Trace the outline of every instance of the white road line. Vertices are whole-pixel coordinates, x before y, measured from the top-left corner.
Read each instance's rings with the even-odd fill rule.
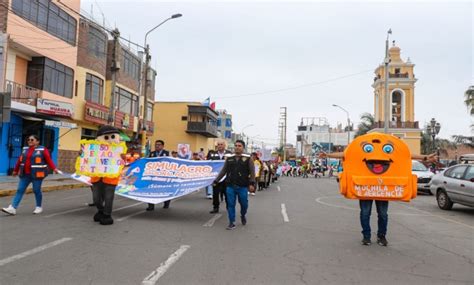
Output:
[[[118,222],[120,222],[125,220],[131,217],[138,215],[142,213],[146,213],[145,212],[144,210],[141,210],[137,212],[126,216],[122,217],[118,219],[115,220]]]
[[[133,204],[121,207],[122,208],[113,209],[112,213],[113,212],[115,212],[128,208],[133,207],[140,204],[143,204],[143,202],[139,202],[134,204]]]
[[[277,186],[278,191],[280,192],[281,190],[280,186]]]
[[[68,237],[67,238],[63,238],[46,244],[35,248],[16,255],[0,260],[0,266],[2,266],[12,262],[37,253],[65,242],[73,239]]]
[[[283,216],[284,222],[289,222],[289,219],[287,213],[285,204],[282,203],[281,206],[281,212]]]
[[[70,213],[81,211],[90,208],[86,206],[83,206],[80,208],[69,210],[64,211],[55,213],[54,214],[46,215],[45,218],[48,218],[53,217],[59,215]]]
[[[148,275],[142,282],[142,285],[155,285],[159,278],[163,276],[172,265],[179,260],[179,258],[191,247],[188,245],[182,245],[179,249],[172,254],[164,263],[161,263],[159,267]]]
[[[203,227],[212,227],[216,220],[218,220],[221,216],[222,218],[222,214],[217,214],[213,216],[209,221],[204,224],[203,223]]]

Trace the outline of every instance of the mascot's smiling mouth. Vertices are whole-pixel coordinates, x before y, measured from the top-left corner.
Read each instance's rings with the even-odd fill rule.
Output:
[[[390,165],[393,161],[391,160],[368,160],[364,159],[364,161],[366,164],[369,170],[375,174],[382,174],[386,172],[389,169]]]

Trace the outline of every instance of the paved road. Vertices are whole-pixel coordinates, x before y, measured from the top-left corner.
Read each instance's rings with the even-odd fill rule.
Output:
[[[1,284],[242,284],[474,284],[474,209],[456,205],[451,212],[438,210],[433,196],[421,196],[411,203],[389,203],[389,247],[359,245],[361,239],[357,201],[346,200],[338,194],[336,181],[329,179],[285,178],[250,199],[249,223],[232,231],[224,230],[227,223],[225,211],[221,217],[208,214],[211,202],[200,192],[172,203],[169,210],[158,208],[153,212],[144,212],[146,205],[118,197],[114,206],[115,225],[101,226],[91,221],[95,210],[83,205],[90,200],[90,190],[84,189],[51,192],[44,195],[44,213],[38,216],[30,214],[34,207],[34,195],[26,195],[16,217],[0,216],[0,268]],[[11,197],[0,198],[0,205],[7,205]],[[371,225],[376,229],[375,216]]]

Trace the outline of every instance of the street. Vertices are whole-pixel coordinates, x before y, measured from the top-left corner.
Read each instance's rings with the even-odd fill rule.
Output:
[[[0,220],[1,233],[0,272],[4,284],[250,284],[474,284],[474,209],[456,204],[451,212],[438,209],[434,196],[421,195],[409,204],[392,202],[389,207],[388,248],[376,244],[376,211],[372,211],[372,246],[361,246],[358,200],[345,200],[339,193],[335,179],[323,179],[283,177],[268,189],[249,197],[248,225],[242,226],[237,218],[237,229],[230,231],[225,229],[228,222],[225,210],[216,215],[208,214],[212,204],[201,191],[172,202],[170,209],[162,209],[159,204],[154,212],[145,212],[146,204],[116,196],[112,215],[115,221],[113,226],[102,226],[91,221],[96,208],[85,206],[92,199],[89,188],[44,193],[42,215],[33,215],[34,195],[26,195],[16,216],[1,215]],[[0,205],[9,205],[11,197],[1,197]]]

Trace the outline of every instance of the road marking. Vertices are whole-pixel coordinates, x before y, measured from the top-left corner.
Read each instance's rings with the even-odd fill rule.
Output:
[[[0,266],[2,266],[12,262],[37,253],[65,242],[72,240],[72,238],[66,237],[46,244],[35,248],[16,255],[0,260]]]
[[[48,218],[53,217],[59,215],[71,213],[80,211],[90,208],[86,206],[83,206],[80,208],[69,210],[64,211],[55,213],[54,214],[46,215],[45,218]]]
[[[142,213],[146,213],[145,212],[144,210],[141,210],[137,212],[126,216],[122,217],[118,219],[117,218],[117,222],[120,222],[125,220],[131,217],[138,215]]]
[[[285,204],[282,203],[281,206],[281,212],[283,216],[284,222],[289,222],[289,219],[287,213]]]
[[[331,204],[320,200],[327,198],[332,198],[339,197],[341,196],[324,196],[316,199],[314,200],[318,203],[327,206],[336,208],[340,208],[355,211],[360,211],[360,209],[346,206],[340,205]],[[426,214],[408,213],[404,213],[390,212],[390,215],[409,216],[431,216],[431,214]]]
[[[143,204],[143,202],[140,202],[133,204],[121,207],[122,208],[113,209],[113,212],[115,212],[128,208],[133,207],[140,204]]]
[[[142,285],[155,285],[159,278],[163,276],[172,265],[179,260],[179,258],[191,247],[188,245],[182,245],[179,249],[172,254],[164,263],[161,263],[159,267],[148,275],[142,282]]]
[[[281,190],[280,186],[277,186],[278,191],[280,192]]]
[[[416,210],[423,213],[427,213],[428,216],[436,217],[440,219],[454,223],[465,226],[471,229],[474,229],[474,227],[470,225],[447,218],[437,215],[432,214],[426,211],[418,209],[419,208],[408,206],[409,205],[400,204],[408,208]]]
[[[209,221],[204,224],[203,223],[203,227],[212,227],[216,220],[218,220],[221,216],[222,218],[222,214],[217,214],[213,216]]]

